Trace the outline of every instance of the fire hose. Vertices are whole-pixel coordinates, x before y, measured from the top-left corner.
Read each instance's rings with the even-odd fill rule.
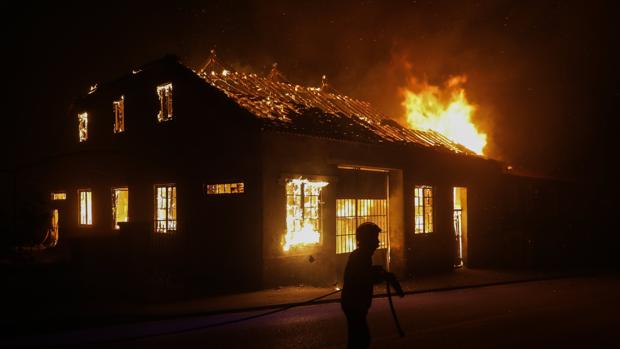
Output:
[[[163,333],[147,334],[132,337],[113,340],[102,341],[108,343],[133,341],[148,338],[179,334],[223,326],[246,321],[270,315],[288,310],[295,307],[312,304],[319,300],[341,292],[341,288],[320,296],[303,302],[294,303],[275,309],[258,314],[253,315],[206,325],[196,326],[175,331],[167,332]],[[400,336],[404,337],[405,334],[401,327],[393,305],[390,284],[394,287],[397,293],[400,297],[404,297],[404,294],[396,278],[392,275],[386,276],[387,294],[389,301],[390,309],[396,326]],[[99,341],[96,343],[100,344],[103,342]]]

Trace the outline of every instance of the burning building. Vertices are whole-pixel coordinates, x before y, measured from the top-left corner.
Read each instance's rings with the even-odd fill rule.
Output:
[[[528,239],[522,228],[515,229],[519,243],[507,243],[506,222],[518,221],[511,192],[524,192],[511,182],[525,182],[521,187],[537,187],[540,181],[507,174],[502,163],[487,159],[433,131],[420,131],[406,128],[375,110],[369,103],[339,94],[324,81],[321,87],[306,87],[287,82],[275,67],[268,76],[235,72],[221,64],[214,54],[198,72],[188,68],[172,56],[150,63],[115,81],[94,86],[72,106],[63,153],[51,163],[43,187],[50,197],[58,246],[72,246],[93,270],[122,270],[135,280],[141,274],[166,270],[169,277],[192,281],[209,289],[252,288],[291,284],[333,284],[340,280],[346,258],[355,247],[355,227],[369,220],[383,228],[375,261],[401,276],[467,266],[487,266],[499,264]],[[548,194],[555,199],[559,189]]]

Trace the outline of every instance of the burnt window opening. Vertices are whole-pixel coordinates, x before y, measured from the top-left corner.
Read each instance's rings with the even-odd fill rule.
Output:
[[[88,138],[88,112],[78,113],[79,138],[80,143],[81,142],[85,142]]]
[[[128,211],[128,204],[129,192],[128,188],[125,187],[121,188],[112,188],[112,208],[113,226],[115,230],[120,229],[119,222],[128,222],[129,218]]]
[[[352,252],[357,247],[355,233],[358,226],[365,222],[372,222],[378,225],[382,230],[379,234],[379,248],[387,248],[387,224],[388,220],[387,215],[387,199],[336,199],[336,253],[339,254]]]
[[[416,186],[414,191],[415,195],[414,209],[415,211],[415,234],[433,233],[433,190],[432,186],[422,185],[420,186]]]
[[[89,189],[78,189],[78,195],[80,199],[80,225],[92,225],[92,191]]]
[[[177,214],[176,191],[176,184],[167,184],[163,185],[155,185],[155,224],[154,229],[156,233],[169,233],[177,231]]]
[[[213,184],[206,184],[206,191],[207,195],[233,194],[239,194],[244,193],[245,189],[245,184],[242,182],[235,183]]]
[[[329,184],[322,181],[312,181],[300,178],[287,180],[286,185],[286,232],[283,242],[283,251],[289,251],[292,247],[299,246],[317,244],[321,241],[322,226],[321,213],[321,196],[322,188]]]
[[[60,200],[66,200],[66,193],[64,192],[52,192],[51,195],[51,200],[55,201]]]
[[[124,96],[121,96],[120,99],[113,101],[113,109],[115,118],[114,129],[114,133],[120,133],[125,131],[125,126],[124,103]]]
[[[172,83],[168,83],[157,86],[157,92],[159,99],[160,104],[160,108],[157,117],[159,123],[164,122],[172,119],[173,115],[172,102]]]

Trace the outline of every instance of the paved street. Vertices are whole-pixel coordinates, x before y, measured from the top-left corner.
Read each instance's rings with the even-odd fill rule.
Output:
[[[395,305],[407,337],[399,338],[392,321],[387,298],[374,299],[369,316],[374,348],[550,348],[555,347],[614,348],[620,345],[619,313],[620,309],[620,280],[616,277],[585,277],[532,282],[410,295],[402,299],[395,299]],[[337,303],[331,303],[296,308],[251,320],[199,330],[195,329],[258,314],[262,312],[228,314],[219,316],[184,318],[96,329],[43,337],[31,337],[19,343],[34,345],[77,345],[98,348],[284,348],[341,348],[345,346],[346,330],[344,318]]]

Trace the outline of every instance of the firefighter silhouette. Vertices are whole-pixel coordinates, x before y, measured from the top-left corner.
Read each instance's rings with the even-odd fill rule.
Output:
[[[347,349],[369,348],[371,338],[367,321],[367,314],[372,302],[373,290],[373,284],[382,282],[386,280],[395,287],[400,297],[404,296],[394,275],[384,270],[382,266],[372,266],[372,255],[379,245],[379,235],[381,228],[374,223],[366,222],[356,228],[356,238],[358,246],[350,255],[345,269],[344,280],[341,297],[341,306],[347,320],[348,340]]]

